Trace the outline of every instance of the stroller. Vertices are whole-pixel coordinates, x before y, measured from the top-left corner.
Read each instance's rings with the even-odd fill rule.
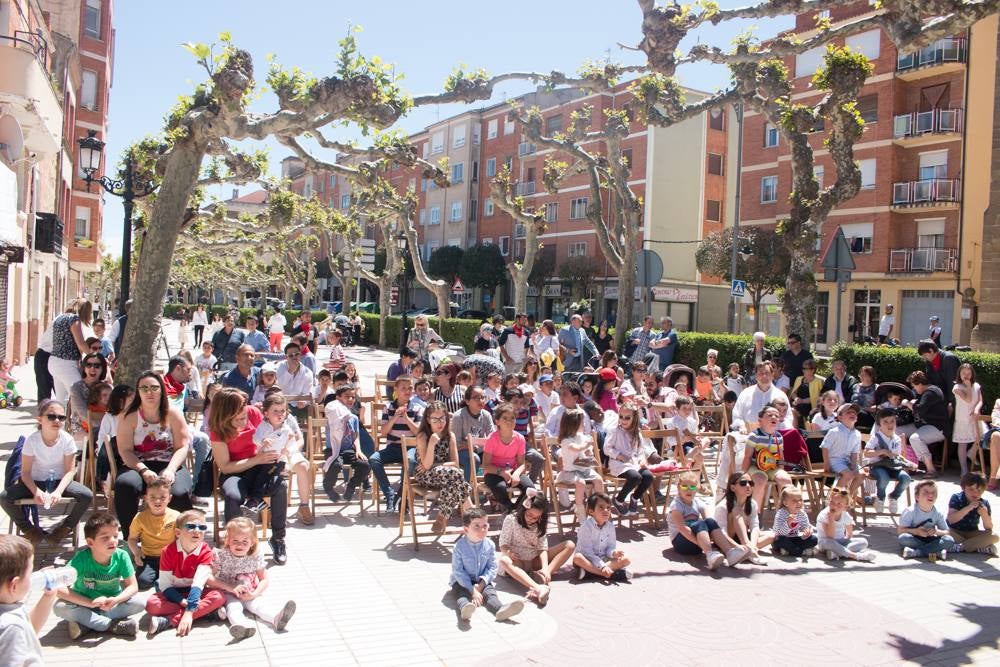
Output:
[[[887,400],[890,393],[896,393],[900,395],[905,399],[914,399],[915,395],[912,389],[907,385],[895,382],[883,382],[879,383],[875,391],[875,410]],[[897,425],[913,424],[915,420],[913,411],[907,407],[896,407],[897,415]],[[874,427],[874,415],[872,415],[871,422],[871,426]],[[862,426],[861,419],[859,418],[858,428]]]
[[[695,383],[695,372],[689,367],[679,364],[672,364],[663,369],[663,377],[664,381],[669,387],[673,387],[682,376],[687,379],[689,394],[693,394]]]

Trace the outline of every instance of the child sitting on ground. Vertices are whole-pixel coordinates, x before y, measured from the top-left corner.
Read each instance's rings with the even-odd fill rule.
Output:
[[[497,621],[504,621],[523,611],[524,604],[522,600],[515,600],[505,605],[501,603],[494,587],[498,566],[494,544],[487,536],[489,526],[485,509],[473,508],[463,514],[463,536],[456,541],[453,550],[451,575],[449,582],[462,620],[469,621],[478,607],[483,606],[495,615]]]
[[[593,486],[594,491],[600,493],[604,491],[603,481],[595,468],[597,462],[593,455],[593,448],[591,438],[581,433],[584,413],[581,408],[564,411],[560,421],[559,444],[559,454],[561,461],[561,470],[557,478],[558,484],[575,484],[575,499],[577,520],[582,524],[587,515],[584,506],[584,501],[587,496],[587,485]]]
[[[289,599],[279,610],[260,599],[270,583],[264,563],[263,554],[259,547],[255,523],[246,518],[239,517],[229,521],[226,526],[224,547],[213,551],[211,586],[224,591],[226,616],[230,626],[230,634],[236,641],[255,635],[255,628],[247,622],[244,611],[249,611],[262,620],[270,624],[279,632],[283,630],[296,610],[295,602]]]
[[[499,539],[501,553],[499,564],[503,572],[528,589],[527,599],[536,601],[540,607],[547,603],[550,593],[550,584],[553,574],[561,568],[572,555],[575,545],[572,541],[564,541],[550,548],[547,539],[548,510],[546,500],[535,488],[525,490],[524,500],[517,508],[516,512],[505,517]]]
[[[258,453],[265,451],[278,451],[281,455],[268,475],[259,475],[256,479],[259,487],[248,490],[248,496],[261,500],[268,490],[260,485],[267,485],[286,468],[295,475],[299,498],[298,517],[306,525],[313,525],[314,519],[309,505],[312,492],[309,464],[302,453],[304,439],[295,417],[290,415],[286,397],[280,393],[272,393],[263,400],[264,421],[257,427],[253,439],[258,448]]]
[[[684,472],[678,480],[678,491],[668,508],[670,533],[672,545],[677,553],[690,556],[705,553],[709,570],[716,570],[724,561],[731,567],[743,561],[751,554],[747,547],[738,545],[723,531],[715,520],[709,516],[709,509],[705,501],[695,496],[698,487],[699,475],[695,472]],[[725,556],[719,551],[715,547],[724,550]]]
[[[803,508],[803,500],[801,491],[797,488],[789,486],[782,490],[780,498],[781,506],[776,513],[774,520],[773,529],[776,535],[773,546],[776,555],[798,557],[812,557],[818,542],[816,535],[807,515]]]
[[[37,634],[42,629],[57,599],[56,590],[47,588],[29,614],[23,603],[31,590],[34,554],[33,546],[28,540],[16,535],[0,535],[0,655],[6,665],[44,665],[42,650]]]
[[[67,564],[77,572],[76,581],[68,588],[58,588],[59,601],[54,608],[55,615],[68,621],[68,633],[71,640],[76,640],[87,630],[134,637],[138,628],[137,620],[129,617],[143,612],[143,605],[132,600],[138,589],[134,568],[127,551],[118,548],[119,521],[108,511],[97,511],[83,525],[87,546],[79,550]]]
[[[946,519],[934,505],[938,494],[937,486],[933,480],[923,480],[916,485],[916,503],[902,512],[897,528],[898,538],[903,558],[929,557],[945,559],[948,551],[954,549],[955,539],[949,534]]]
[[[172,484],[167,480],[159,477],[146,484],[143,509],[134,516],[129,530],[128,547],[138,572],[138,586],[140,590],[146,590],[152,587],[159,575],[159,563],[162,550],[175,539],[175,522],[180,512],[168,507],[171,500],[170,488]]]
[[[868,540],[853,536],[854,524],[853,518],[847,509],[849,504],[850,494],[846,488],[835,487],[830,491],[828,505],[817,516],[818,538],[817,549],[826,552],[827,559],[832,560],[844,558],[870,562],[875,561],[875,553],[868,549]]]
[[[630,579],[630,573],[625,569],[630,565],[630,561],[621,549],[616,549],[616,534],[614,525],[611,519],[611,498],[601,490],[590,495],[586,501],[587,517],[578,528],[578,543],[571,562],[578,570],[577,576],[581,581],[589,574],[609,580],[624,581]]]
[[[985,476],[979,473],[971,472],[962,476],[960,483],[962,490],[950,497],[947,518],[950,536],[957,542],[954,551],[979,552],[995,557],[998,552],[997,548],[998,536],[993,533],[990,503],[983,495],[987,484]]]
[[[186,636],[190,631],[194,620],[212,615],[219,618],[215,612],[225,604],[224,594],[216,589],[205,589],[212,572],[212,550],[205,541],[205,534],[208,529],[204,512],[197,510],[188,510],[178,516],[175,525],[175,541],[164,548],[160,560],[160,570],[157,586],[158,592],[149,597],[146,603],[146,610],[149,615],[148,638],[170,626],[175,627],[178,636]]]

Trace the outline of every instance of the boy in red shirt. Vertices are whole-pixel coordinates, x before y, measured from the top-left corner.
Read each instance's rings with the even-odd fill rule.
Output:
[[[205,514],[198,510],[190,510],[178,515],[175,526],[176,541],[166,546],[161,553],[156,593],[147,600],[146,611],[150,616],[147,634],[149,638],[169,626],[177,627],[177,636],[188,635],[194,620],[214,613],[224,605],[225,599],[223,593],[214,589],[203,591],[211,573],[212,550],[204,539],[207,528]]]

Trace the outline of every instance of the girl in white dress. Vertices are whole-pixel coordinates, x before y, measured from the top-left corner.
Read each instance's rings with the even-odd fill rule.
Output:
[[[974,451],[970,451],[969,445],[978,442],[982,434],[977,416],[981,411],[983,400],[980,384],[976,380],[975,370],[970,363],[963,363],[959,369],[957,380],[952,390],[955,397],[954,422],[952,441],[958,445],[958,454],[962,476],[968,472],[968,458]]]

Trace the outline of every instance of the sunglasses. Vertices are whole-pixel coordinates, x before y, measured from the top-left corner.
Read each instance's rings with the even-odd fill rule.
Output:
[[[737,482],[739,486],[745,487],[749,486],[750,487],[754,487],[755,485],[755,481],[746,479],[742,479]]]
[[[44,415],[48,421],[53,422],[64,422],[68,418],[66,414],[60,414],[48,413]]]
[[[184,524],[184,529],[187,531],[191,531],[206,532],[208,529],[208,525],[203,523],[196,523],[190,522]]]
[[[619,417],[619,421],[630,421],[634,419],[634,417],[630,415],[623,415]]]
[[[138,391],[145,393],[158,393],[162,390],[159,385],[146,385],[137,387]]]
[[[100,369],[102,368],[102,364],[98,363],[86,363],[84,368],[89,368]]]
[[[697,485],[679,485],[679,490],[695,491],[698,489]]]
[[[302,355],[299,353],[286,353],[286,358],[298,358]]]

